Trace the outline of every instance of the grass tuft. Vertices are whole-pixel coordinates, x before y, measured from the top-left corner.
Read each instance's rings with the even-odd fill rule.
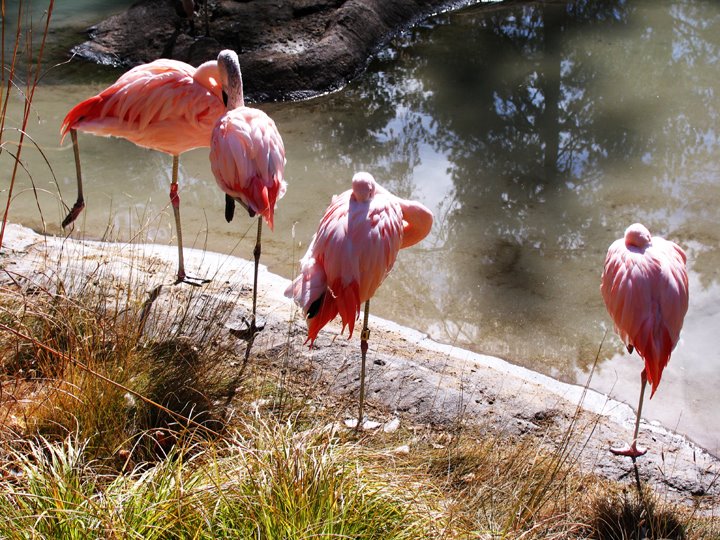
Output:
[[[646,538],[659,538],[671,540],[680,540],[686,538],[686,524],[676,511],[659,503],[656,497],[646,491],[641,500],[637,497],[630,497],[627,492],[617,495],[599,497],[592,506],[592,527],[598,540],[642,540]]]
[[[201,428],[213,432],[223,429],[223,417],[213,401],[228,396],[230,381],[221,369],[209,369],[223,354],[222,349],[209,349],[174,334],[148,331],[141,322],[147,317],[147,304],[143,286],[137,282],[121,286],[96,273],[89,278],[16,279],[4,288],[0,308],[0,322],[6,331],[0,335],[0,381],[4,395],[0,405],[0,418],[16,437],[39,435],[53,441],[62,440],[72,434],[85,441],[85,452],[92,458],[113,462],[129,451],[141,453],[134,460],[148,460],[158,449],[146,439],[149,431],[161,437],[161,455],[185,430]]]
[[[86,446],[74,436],[54,443],[42,438],[25,441],[24,450],[12,453],[6,461],[0,486],[0,511],[4,518],[0,523],[0,537],[5,538],[273,538],[357,538],[402,539],[431,537],[437,524],[428,518],[427,505],[420,495],[420,485],[414,489],[362,462],[352,445],[338,441],[331,430],[298,433],[290,422],[281,424],[271,419],[255,419],[242,425],[243,433],[237,432],[220,442],[187,442],[173,446],[165,458],[152,464],[144,463],[123,475],[103,475],[93,463],[86,461]]]
[[[223,523],[235,523],[248,537],[275,538],[426,538],[434,524],[427,520],[427,504],[420,495],[419,487],[413,489],[369,463],[364,462],[354,444],[340,442],[331,426],[297,432],[292,422],[279,423],[258,418],[253,424],[245,424],[243,435],[237,434],[228,446],[230,460],[234,467],[215,477],[218,485],[232,485],[232,479],[242,479],[229,490],[224,490],[228,503],[223,509]]]
[[[583,524],[575,517],[585,501],[577,495],[581,492],[580,476],[561,453],[537,445],[537,442],[523,439],[515,440],[487,434],[483,439],[464,437],[452,445],[440,451],[431,452],[427,459],[429,473],[439,481],[444,479],[445,491],[452,494],[450,507],[457,527],[474,537],[503,538],[522,536],[536,538],[571,537],[583,528]]]

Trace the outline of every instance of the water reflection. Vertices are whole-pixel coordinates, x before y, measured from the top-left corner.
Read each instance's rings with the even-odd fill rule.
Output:
[[[508,358],[572,382],[592,364],[607,321],[597,288],[605,248],[633,221],[644,221],[654,232],[671,237],[687,247],[695,282],[693,296],[717,298],[718,238],[715,215],[720,198],[717,160],[718,37],[711,30],[719,21],[718,9],[705,2],[678,2],[662,6],[621,1],[531,5],[497,10],[489,16],[482,7],[443,17],[406,35],[377,60],[361,85],[344,91],[342,99],[366,104],[364,131],[340,121],[331,125],[329,134],[363,166],[369,163],[407,197],[413,192],[430,199],[438,183],[448,186],[432,203],[440,218],[427,253],[408,253],[401,263],[412,287],[402,280],[389,302],[409,297],[421,305],[426,297],[434,304],[420,315],[394,311],[394,319],[429,330],[434,336]],[[676,354],[679,390],[691,385],[685,372],[695,362],[711,362],[714,381],[719,380],[718,353],[706,342],[692,350],[681,346]],[[707,413],[699,420],[683,419],[699,433],[718,422]],[[614,358],[623,351],[614,337],[603,349],[600,360]],[[634,374],[631,387],[618,386],[619,395],[631,402],[637,380]],[[640,363],[615,358],[622,366],[639,373]],[[689,400],[679,407],[689,416],[699,408]],[[712,324],[713,318],[692,316],[687,319],[699,325]],[[718,448],[717,435],[699,435],[712,448]],[[675,425],[677,418],[657,408],[666,423]],[[421,170],[428,160],[437,162],[427,176]],[[615,382],[604,379],[598,385],[609,392]],[[669,393],[668,399],[680,399],[683,390]],[[417,274],[427,279],[418,288]]]
[[[489,17],[480,9],[466,11],[462,17],[448,16],[440,27],[419,29],[386,58],[389,64],[411,49],[403,68],[368,76],[375,80],[363,86],[384,88],[372,94],[375,113],[369,115],[372,135],[397,132],[394,146],[383,145],[390,158],[373,148],[375,162],[404,163],[410,171],[418,165],[418,145],[426,143],[447,159],[453,197],[442,232],[445,249],[461,259],[449,290],[464,288],[477,309],[462,309],[469,316],[507,305],[507,290],[521,298],[530,297],[525,318],[543,317],[548,299],[568,297],[570,305],[587,306],[586,297],[597,303],[596,294],[569,287],[566,278],[598,258],[627,222],[637,219],[682,241],[684,228],[697,217],[686,209],[689,199],[705,190],[713,153],[717,151],[715,91],[716,81],[713,76],[683,73],[685,66],[716,65],[717,41],[693,46],[698,55],[684,53],[679,66],[676,52],[699,38],[699,33],[687,33],[695,6],[676,5],[659,15],[658,10],[631,8],[624,2],[591,3],[535,5],[499,11]],[[396,103],[400,111],[382,128],[373,127]],[[463,287],[470,267],[478,279],[479,287]],[[658,52],[656,40],[645,36],[674,35]],[[632,47],[624,46],[628,31],[641,36]],[[626,182],[631,170],[637,181]]]
[[[364,168],[399,196],[418,199],[433,209],[437,221],[429,239],[402,254],[374,302],[374,313],[432,334],[435,339],[497,355],[568,381],[583,380],[609,323],[599,293],[599,276],[607,247],[632,221],[643,221],[653,233],[665,235],[686,247],[690,260],[691,300],[682,341],[646,414],[693,436],[715,452],[720,452],[720,425],[710,411],[717,399],[712,391],[720,382],[720,356],[711,337],[720,320],[720,233],[716,220],[720,199],[718,123],[720,81],[720,7],[711,1],[633,2],[617,0],[479,7],[441,16],[402,35],[370,65],[368,72],[342,91],[301,103],[260,105],[276,120],[286,144],[288,193],[278,206],[275,231],[264,239],[263,258],[272,271],[290,277],[323,212],[332,195],[348,188],[353,172]],[[132,237],[144,222],[156,241],[172,243],[172,219],[168,204],[170,159],[120,141],[81,136],[88,203],[78,234]],[[226,224],[222,217],[223,199],[210,174],[206,151],[196,149],[181,158],[183,228],[190,244],[248,257],[252,249],[249,219]],[[57,149],[57,130],[63,115],[78,99],[104,86],[66,86],[58,78],[37,97],[38,122],[31,131],[48,153],[66,198],[73,192],[74,173],[70,148]],[[603,346],[596,387],[635,405],[640,361],[629,360],[613,337]],[[42,204],[50,230],[57,233],[63,213],[50,195]],[[26,223],[38,227],[34,200],[12,206]],[[28,166],[41,178],[43,162],[27,153]],[[105,69],[100,79],[109,81],[117,75]],[[80,72],[80,63],[71,63],[70,72]],[[110,205],[115,218],[107,223]]]

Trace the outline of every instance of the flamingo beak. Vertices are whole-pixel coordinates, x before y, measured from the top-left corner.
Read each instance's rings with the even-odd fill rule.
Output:
[[[312,302],[312,303],[308,309],[307,315],[306,315],[308,319],[315,317],[320,311],[324,297],[325,293],[323,292],[319,298]]]
[[[230,223],[234,217],[235,205],[235,201],[233,198],[226,194],[225,218],[228,223]]]
[[[228,103],[228,95],[223,89],[222,93],[222,97],[224,105],[225,106],[227,107]]]

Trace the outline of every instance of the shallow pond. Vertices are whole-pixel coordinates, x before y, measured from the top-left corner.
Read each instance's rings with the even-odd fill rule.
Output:
[[[655,397],[645,403],[644,415],[685,434],[720,455],[720,421],[717,416],[720,358],[716,336],[720,328],[720,133],[720,4],[712,1],[665,1],[645,0],[472,7],[456,13],[440,15],[400,36],[370,64],[369,71],[341,91],[303,102],[259,105],[277,122],[286,143],[288,192],[277,207],[275,232],[264,234],[263,261],[274,272],[290,278],[332,195],[348,189],[354,171],[368,170],[384,185],[401,196],[418,199],[433,210],[437,221],[429,238],[403,253],[373,302],[373,313],[428,333],[433,339],[501,357],[569,382],[585,383],[607,329],[591,386],[636,406],[641,366],[640,358],[623,352],[598,293],[606,247],[633,221],[645,222],[653,234],[669,237],[687,249],[692,297],[682,336]],[[87,205],[72,236],[143,239],[174,245],[173,219],[168,199],[171,158],[122,141],[80,135]],[[70,144],[59,145],[58,128],[69,107],[115,80],[119,72],[75,62],[54,69],[36,93],[30,133],[46,153],[66,203],[71,204],[75,196],[73,159]],[[230,225],[223,220],[223,197],[211,177],[206,150],[194,150],[181,157],[182,222],[186,244],[251,258],[255,223],[241,215]],[[39,209],[25,176],[11,205],[10,220],[58,234],[64,211],[58,202],[58,190],[38,152],[23,150],[25,163],[41,193]],[[65,27],[91,18],[75,1],[73,10],[56,15]],[[8,163],[0,163],[5,178]]]

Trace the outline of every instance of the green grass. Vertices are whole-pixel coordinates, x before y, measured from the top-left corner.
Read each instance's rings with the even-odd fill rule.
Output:
[[[428,519],[434,515],[421,496],[421,485],[408,490],[408,482],[364,462],[352,444],[339,442],[331,431],[297,433],[291,424],[257,418],[252,424],[243,425],[244,435],[236,432],[220,442],[175,446],[161,462],[138,464],[133,470],[121,475],[103,475],[93,463],[85,461],[85,448],[74,435],[54,444],[43,438],[25,442],[22,450],[11,453],[4,469],[7,478],[0,482],[0,538],[135,538],[139,539],[196,538],[362,538],[395,539],[432,537],[440,522]]]

